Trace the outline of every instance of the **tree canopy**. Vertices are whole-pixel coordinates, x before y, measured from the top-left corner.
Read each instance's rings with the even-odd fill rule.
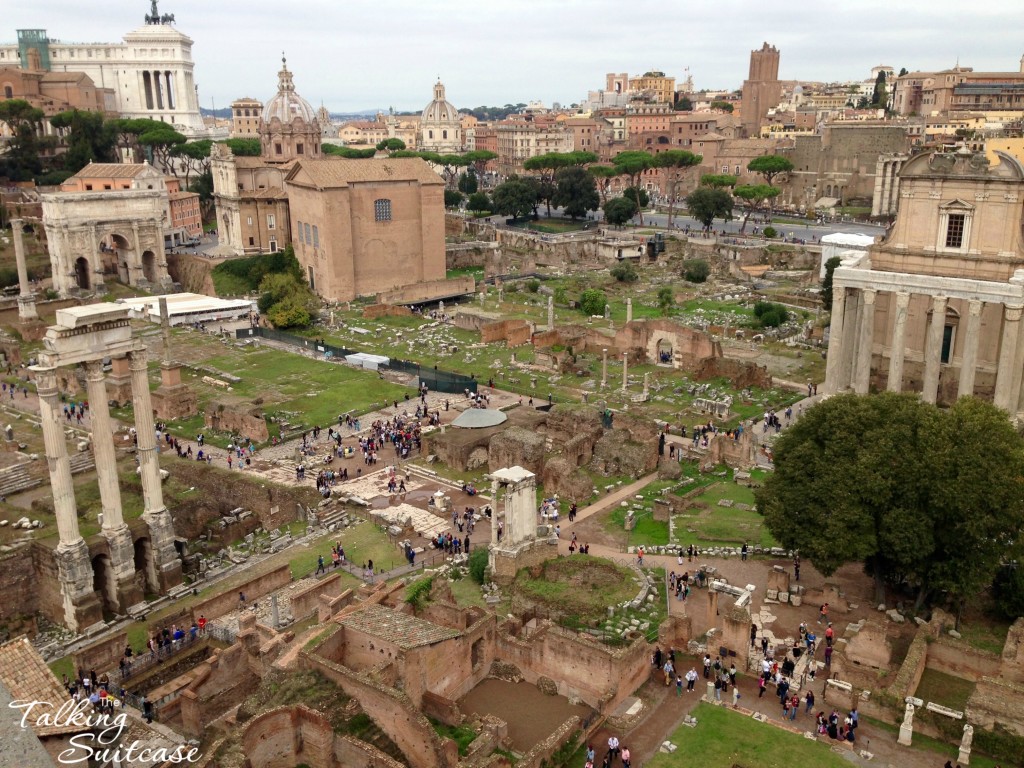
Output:
[[[711,102],[710,106],[712,110],[713,109],[724,111],[731,114],[734,110],[734,106],[731,102],[719,100]]]
[[[59,113],[50,118],[51,125],[64,135],[67,146],[67,150],[62,157],[64,169],[73,173],[79,171],[91,162],[117,162],[117,148],[118,130],[114,121],[106,120],[101,113],[83,111],[75,109]]]
[[[791,172],[794,168],[793,164],[788,158],[778,155],[763,155],[751,160],[747,165],[747,169],[762,176],[768,185],[772,185],[775,178],[781,174],[785,174]]]
[[[538,199],[536,186],[527,179],[513,175],[494,189],[491,198],[494,212],[503,215],[511,216],[515,218],[524,218],[533,211]]]
[[[587,211],[596,211],[599,205],[600,199],[594,178],[584,168],[577,166],[571,166],[560,169],[555,176],[555,190],[553,201],[555,205],[563,208],[565,213],[570,216],[573,220],[586,215]]]
[[[490,200],[486,193],[479,191],[470,195],[467,202],[467,209],[477,215],[481,214],[492,209],[492,205]]]
[[[9,99],[0,102],[0,122],[7,125],[12,136],[8,144],[8,151],[0,156],[0,175],[5,175],[13,181],[27,181],[43,170],[39,152],[44,143],[40,138],[42,122],[44,118],[44,111],[33,107],[28,101],[21,99]]]
[[[606,294],[601,290],[594,288],[583,290],[579,302],[579,307],[585,314],[594,316],[603,315],[607,301]]]
[[[779,188],[765,184],[747,185],[736,186],[732,193],[735,199],[739,200],[744,209],[744,217],[740,229],[740,233],[744,232],[750,216],[767,200],[775,199],[780,193]]]
[[[700,185],[715,188],[731,188],[735,187],[738,181],[738,177],[730,174],[705,174],[701,176]]]
[[[714,219],[719,218],[726,220],[732,219],[733,199],[729,192],[724,189],[701,186],[694,190],[686,199],[687,208],[692,216],[702,223],[707,230],[712,226]]]
[[[926,403],[913,394],[885,393],[871,396],[838,395],[816,405],[780,437],[775,448],[775,469],[755,495],[769,531],[786,547],[796,549],[826,576],[848,562],[865,562],[880,592],[888,582],[916,591],[918,605],[939,600],[958,607],[992,583],[1005,560],[1020,554],[1020,531],[1024,523],[1024,442],[1001,409],[969,396],[945,410]]]
[[[825,266],[825,274],[821,286],[821,298],[823,306],[826,311],[831,311],[833,298],[833,285],[834,271],[841,263],[842,259],[837,256],[833,256],[826,261]]]
[[[667,228],[671,229],[675,206],[677,187],[687,169],[697,166],[702,162],[703,157],[685,150],[668,150],[655,156],[654,163],[656,167],[664,169],[667,177],[667,190],[669,201],[669,207],[667,223]]]
[[[607,201],[603,206],[604,216],[607,222],[615,226],[621,226],[630,220],[638,211],[635,201],[624,196]]]
[[[391,151],[406,150],[406,143],[399,138],[393,137],[392,138],[384,139],[376,145],[376,150],[381,151]]]

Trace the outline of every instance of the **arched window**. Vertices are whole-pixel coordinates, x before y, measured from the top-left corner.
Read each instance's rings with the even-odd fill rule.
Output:
[[[13,99],[13,89],[11,85],[5,84],[4,87],[4,95],[6,99]]]
[[[430,130],[428,132],[428,137],[429,139],[433,139],[434,137],[433,132],[434,131]]]
[[[378,199],[374,201],[374,208],[375,222],[392,221],[392,214],[391,199]]]

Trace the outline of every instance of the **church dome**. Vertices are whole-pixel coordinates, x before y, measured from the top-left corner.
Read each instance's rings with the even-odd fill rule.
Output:
[[[307,123],[313,123],[316,119],[314,110],[310,104],[296,92],[292,78],[292,74],[287,68],[285,59],[282,55],[282,69],[279,73],[279,84],[277,94],[268,101],[264,107],[262,118],[264,123],[270,123],[275,117],[283,123],[291,123],[297,116]]]
[[[459,120],[458,112],[454,106],[446,100],[444,86],[439,80],[434,87],[434,99],[422,110],[421,123],[440,124],[458,124]]]

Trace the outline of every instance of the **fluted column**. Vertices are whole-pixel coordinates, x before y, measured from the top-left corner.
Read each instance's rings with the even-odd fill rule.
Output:
[[[927,332],[925,350],[925,368],[922,397],[925,402],[936,403],[940,370],[943,335],[945,325],[946,307],[948,299],[944,296],[932,296],[932,312]]]
[[[607,386],[608,357],[608,352],[607,348],[603,348],[602,353],[603,353],[602,362],[602,376],[601,385],[602,389]]]
[[[87,390],[90,404],[89,414],[92,424],[92,441],[103,513],[103,528],[104,534],[121,529],[124,525],[116,464],[115,448],[112,439],[113,430],[109,413],[104,373],[101,360],[85,362]]]
[[[958,393],[958,397],[973,395],[975,382],[977,359],[977,351],[980,326],[980,318],[983,307],[983,302],[979,300],[969,300],[968,316],[961,365]]]
[[[1016,407],[1012,394],[1012,387],[1015,375],[1014,366],[1021,318],[1024,313],[1024,307],[1017,305],[1005,305],[1002,337],[1000,345],[994,400],[995,405],[1008,411]]]
[[[144,348],[128,353],[135,423],[137,434],[137,451],[141,473],[144,501],[144,510],[146,515],[158,514],[165,509],[163,500],[158,460],[156,450],[155,428],[148,375],[147,355]]]
[[[895,294],[895,318],[893,334],[890,351],[890,363],[887,388],[890,392],[902,392],[903,371],[905,354],[905,334],[910,294],[902,291]]]
[[[623,352],[622,390],[627,391],[628,381],[628,352]]]
[[[845,388],[846,382],[842,380],[842,347],[845,342],[844,335],[844,326],[846,306],[846,287],[836,284],[833,289],[833,300],[831,314],[829,344],[826,361],[826,378],[824,390],[824,394],[834,394]]]
[[[492,512],[491,519],[491,546],[495,548],[498,544],[497,530],[498,532],[498,502],[499,484],[497,480],[492,480],[491,505]]]
[[[59,548],[72,548],[82,541],[77,518],[77,511],[72,478],[57,387],[56,369],[37,370],[36,379],[43,436],[59,537]]]
[[[859,394],[867,394],[869,390],[872,354],[874,323],[876,291],[872,289],[864,289],[862,293],[862,303],[859,327],[859,334],[857,350],[857,359],[854,372],[854,391]]]

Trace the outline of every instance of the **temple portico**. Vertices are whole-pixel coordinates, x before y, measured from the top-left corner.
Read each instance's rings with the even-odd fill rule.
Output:
[[[961,148],[955,152],[918,155],[900,169],[899,213],[885,240],[866,251],[846,251],[834,272],[831,323],[824,392],[914,391],[927,403],[950,403],[966,395],[990,400],[1013,416],[1024,414],[1024,249],[1021,232],[1024,168],[1013,158],[998,152],[1000,162],[992,168],[984,157]]]
[[[104,613],[127,614],[129,607],[141,602],[146,591],[160,593],[181,582],[181,563],[175,549],[172,519],[163,502],[148,378],[146,348],[132,336],[127,308],[105,303],[57,310],[56,324],[48,328],[38,365],[32,367],[38,386],[43,434],[59,536],[56,557],[66,625],[77,632],[102,620]],[[79,365],[84,367],[93,428],[92,443],[102,507],[101,534],[106,541],[105,551],[93,557],[79,530],[77,511],[57,383],[58,368]],[[128,360],[136,422],[137,447],[144,498],[144,531],[132,530],[123,517],[105,376],[101,362],[106,357]]]

